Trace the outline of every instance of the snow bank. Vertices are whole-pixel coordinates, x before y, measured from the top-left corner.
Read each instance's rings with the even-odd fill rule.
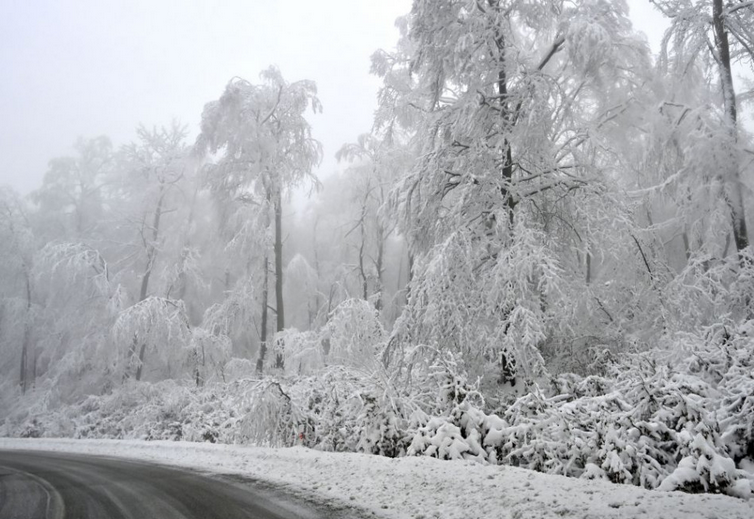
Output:
[[[750,519],[754,517],[754,502],[718,495],[647,491],[637,487],[611,484],[603,481],[581,480],[539,473],[514,467],[483,465],[469,461],[444,461],[427,457],[389,458],[361,454],[320,452],[299,447],[276,449],[188,442],[121,440],[22,439],[0,439],[0,449],[41,450],[121,457],[155,462],[225,474],[238,474],[270,482],[299,493],[308,494],[322,500],[342,501],[368,509],[381,517],[398,519],[565,518],[584,519],[656,517],[666,519]]]

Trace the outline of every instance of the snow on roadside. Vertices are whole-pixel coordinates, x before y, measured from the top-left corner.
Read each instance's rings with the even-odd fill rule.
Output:
[[[362,454],[320,452],[299,447],[278,449],[216,444],[162,441],[41,439],[18,439],[0,438],[0,449],[54,451],[129,458],[219,473],[243,475],[276,484],[292,490],[365,508],[381,517],[400,519],[576,518],[581,519],[614,518],[713,519],[754,519],[754,500],[745,501],[725,496],[708,494],[692,495],[676,492],[649,491],[632,486],[554,476],[508,466],[485,466],[466,461],[445,461],[424,457],[393,459]]]

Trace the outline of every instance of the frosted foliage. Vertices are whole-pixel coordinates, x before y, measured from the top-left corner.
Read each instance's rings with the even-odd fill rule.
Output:
[[[314,326],[319,309],[317,308],[318,292],[318,278],[316,270],[309,264],[304,256],[297,253],[288,263],[285,268],[284,285],[284,291],[286,302],[286,321],[290,326],[305,329]]]
[[[482,376],[486,387],[536,379],[544,370],[541,352],[547,344],[580,341],[596,327],[589,308],[605,304],[590,293],[584,278],[584,259],[592,247],[614,257],[636,227],[625,204],[612,173],[623,162],[625,139],[639,137],[633,128],[636,120],[634,95],[647,74],[649,60],[645,48],[631,32],[625,2],[582,1],[565,7],[551,2],[437,2],[415,1],[402,44],[416,81],[400,91],[388,83],[405,65],[393,55],[375,63],[387,82],[382,117],[386,129],[403,121],[403,102],[416,110],[411,129],[415,132],[418,160],[393,189],[389,205],[399,219],[399,230],[407,236],[415,262],[408,304],[394,331],[387,357],[395,361],[395,350],[407,351],[412,343],[457,352],[472,376]],[[640,294],[631,294],[615,306],[640,306]],[[626,286],[636,282],[626,275]]]
[[[754,260],[751,247],[744,250],[737,256],[730,256],[719,261],[714,261],[715,255],[702,253],[693,256],[684,270],[669,283],[666,289],[667,296],[675,310],[669,317],[673,325],[681,330],[697,330],[718,324],[744,319],[752,313],[752,303],[754,299]]]
[[[233,335],[241,324],[249,321],[254,314],[257,304],[257,294],[252,278],[246,277],[237,281],[233,288],[222,301],[211,306],[205,311],[202,321],[202,327],[215,335]]]
[[[172,292],[180,293],[184,293],[188,282],[194,283],[197,287],[206,288],[206,284],[200,263],[201,255],[196,248],[188,247],[182,247],[178,261],[165,267],[161,274],[163,285],[167,287],[167,298]]]
[[[386,388],[380,380],[343,367],[331,367],[323,370],[315,377],[301,377],[294,380],[282,380],[268,379],[253,383],[245,393],[248,404],[247,410],[233,433],[236,440],[251,440],[258,444],[277,446],[303,445],[324,450],[343,451],[359,451],[390,456],[405,454],[405,420],[401,419],[402,414],[393,407]]]
[[[655,4],[672,23],[664,38],[661,58],[674,61],[673,65],[681,76],[685,73],[682,69],[688,69],[693,62],[699,63],[700,58],[707,59],[715,57],[707,55],[709,38],[713,38],[712,11],[712,3],[704,0],[658,0]],[[754,15],[748,3],[742,2],[738,6],[732,4],[724,9],[722,14],[728,31],[732,57],[751,62],[754,57],[752,50],[754,42]]]
[[[98,251],[82,243],[64,243],[50,242],[34,256],[30,275],[33,315],[33,324],[28,338],[36,351],[37,358],[35,367],[36,375],[44,379],[49,398],[53,401],[77,397],[83,392],[96,390],[102,383],[100,370],[106,363],[105,345],[109,328],[114,319],[120,293],[109,279],[109,266]],[[48,331],[39,334],[36,329]]]
[[[33,232],[26,211],[25,205],[20,195],[6,186],[0,186],[0,237],[5,245],[0,252],[0,258],[2,258],[2,273],[14,271],[9,269],[21,269],[29,267],[28,263],[33,253],[35,245]],[[7,276],[3,276],[3,282],[8,283]]]
[[[232,345],[230,338],[226,335],[211,333],[201,328],[194,328],[191,332],[191,337],[186,358],[186,364],[197,385],[215,381],[225,381],[225,366],[231,357]]]
[[[521,477],[524,490],[602,489],[626,502],[599,501],[608,516],[630,514],[628,496],[649,496],[641,489],[609,489],[607,482],[656,490],[752,497],[754,479],[754,250],[748,244],[745,211],[751,209],[752,137],[747,133],[750,80],[733,77],[754,58],[754,3],[701,0],[653,0],[671,23],[659,56],[651,56],[645,39],[632,30],[626,0],[413,0],[411,11],[397,22],[400,37],[395,48],[374,53],[371,70],[382,80],[372,131],[341,147],[335,158],[346,163],[321,185],[313,174],[323,155],[310,117],[322,110],[314,81],[287,82],[274,66],[252,82],[235,76],[204,109],[195,146],[186,146],[187,126],[137,127],[134,143],[115,149],[106,137],[77,141],[73,156],[53,159],[41,188],[25,197],[0,187],[0,436],[141,439],[259,445],[266,464],[336,460],[294,447],[412,458],[388,464],[373,457],[338,455],[353,476],[356,467],[415,472],[423,478],[401,501],[415,518],[450,514],[415,505],[418,489],[446,490],[469,474],[485,517],[501,515],[482,495],[507,478]],[[544,491],[535,508],[508,507],[512,515],[581,514],[561,507],[560,496]],[[724,503],[722,496],[684,497],[656,494],[653,503],[714,503]],[[188,447],[141,444],[142,452],[181,452]],[[470,498],[447,492],[467,516]],[[237,450],[193,448],[194,457]],[[533,475],[525,470],[584,480],[577,482]],[[302,207],[301,188],[311,188],[311,201]],[[311,487],[332,476],[324,466]],[[391,502],[387,515],[404,513]]]
[[[299,427],[302,417],[298,416],[297,410],[286,391],[279,382],[272,380],[266,380],[258,383],[248,394],[249,402],[248,410],[239,425],[238,433],[241,438],[259,445],[272,446],[291,446],[296,441]]]
[[[322,336],[316,332],[300,332],[294,328],[290,328],[276,334],[273,340],[273,350],[275,354],[280,354],[284,358],[286,372],[294,374],[307,374],[317,372],[325,366],[325,353],[323,349],[323,343]],[[272,368],[275,355],[271,355],[268,362]]]
[[[495,369],[494,377],[502,377],[500,362],[502,353],[506,356],[511,379],[516,372],[530,378],[538,374],[543,365],[538,349],[546,337],[550,316],[543,309],[545,300],[557,306],[560,270],[556,261],[541,241],[544,237],[520,224],[515,230],[511,246],[497,252],[497,258],[493,261],[486,250],[474,246],[477,238],[467,231],[460,230],[430,252],[420,264],[424,275],[413,285],[407,309],[414,340],[460,354],[468,369],[479,375]]]
[[[328,361],[347,366],[370,366],[376,359],[378,347],[385,338],[385,331],[379,319],[378,313],[368,301],[349,299],[337,306],[323,330],[323,335],[329,342]]]
[[[752,381],[751,339],[740,330],[728,337],[721,350],[715,339],[701,342],[695,347],[696,356],[688,358],[692,363],[680,371],[672,372],[648,355],[629,359],[627,364],[615,364],[616,379],[601,379],[596,377],[560,379],[564,383],[551,397],[538,390],[520,398],[499,415],[488,414],[470,397],[459,398],[447,411],[430,418],[415,431],[408,453],[450,459],[466,459],[485,462],[512,464],[550,473],[639,485],[649,488],[695,492],[720,492],[743,497],[751,496],[752,488],[749,476],[737,467],[737,462],[751,453],[750,417],[742,421],[741,408],[751,405],[751,393],[741,400]],[[711,371],[710,361],[724,364]]]
[[[219,155],[221,159],[210,171],[210,182],[215,189],[229,191],[238,196],[244,194],[259,195],[272,188],[276,192],[300,182],[311,173],[311,168],[320,161],[320,144],[311,137],[311,128],[303,115],[309,108],[316,113],[321,110],[314,82],[305,80],[288,84],[274,66],[261,74],[262,84],[256,85],[237,77],[230,81],[220,99],[207,104],[202,115],[201,132],[196,144],[201,151]]]
[[[227,253],[236,255],[251,254],[267,249],[271,246],[272,238],[269,231],[265,231],[269,221],[268,213],[271,208],[266,200],[247,204],[246,195],[240,195],[241,205],[232,206],[229,201],[222,200],[230,205],[229,209],[233,211],[228,218],[224,228],[228,238],[224,248]]]
[[[29,299],[30,265],[34,251],[34,237],[28,221],[23,202],[19,195],[6,186],[0,186],[0,241],[3,245],[0,249],[0,343],[7,345],[21,345],[33,319],[32,303]],[[13,348],[5,346],[0,353],[0,374],[13,373],[20,364],[21,348]]]
[[[286,372],[292,374],[312,374],[331,364],[370,371],[376,369],[378,362],[377,355],[386,338],[386,334],[377,312],[369,301],[348,299],[341,303],[332,311],[326,324],[320,329],[315,331],[301,332],[295,329],[288,329],[275,335],[273,342],[273,351],[284,356]]]
[[[593,73],[602,65],[605,59],[609,57],[607,53],[610,49],[610,35],[604,27],[596,23],[591,23],[586,20],[578,20],[569,27],[568,40],[568,50],[570,58],[576,66],[587,72]]]
[[[143,358],[139,351],[143,348],[145,354],[153,356],[160,362],[156,369],[169,371],[178,369],[185,355],[184,348],[191,338],[185,307],[183,301],[152,297],[148,298],[122,311],[112,327],[112,338],[116,346],[117,358],[113,359],[114,368],[118,372],[127,374],[141,365]]]
[[[88,237],[101,236],[104,230],[102,219],[106,202],[102,188],[108,181],[108,176],[112,173],[114,160],[113,145],[107,137],[102,136],[90,139],[78,138],[74,144],[75,156],[58,157],[51,160],[42,185],[39,189],[31,193],[31,199],[38,203],[41,210],[39,216],[44,225],[39,229],[48,240],[63,239],[82,240]]]
[[[45,408],[24,409],[3,424],[5,434],[46,435],[73,434],[79,437],[140,437],[233,443],[248,442],[273,446],[303,445],[326,450],[367,452],[388,456],[419,455],[496,464],[510,464],[549,473],[656,488],[703,492],[722,492],[746,498],[752,491],[750,478],[738,467],[752,454],[752,344],[751,323],[739,328],[712,329],[705,335],[680,337],[671,350],[624,356],[613,364],[609,377],[560,376],[545,386],[532,385],[529,392],[494,413],[487,409],[476,384],[467,383],[467,376],[452,354],[436,352],[435,363],[413,366],[414,389],[408,394],[379,371],[372,374],[339,366],[323,368],[315,376],[257,380],[238,380],[225,384],[210,384],[190,390],[173,382],[127,384],[122,390],[49,413]],[[666,361],[675,354],[684,357],[676,369],[669,369]]]
[[[78,243],[57,243],[53,242],[44,247],[35,258],[34,265],[35,283],[41,292],[49,297],[55,297],[56,293],[65,293],[71,290],[78,292],[80,297],[109,297],[111,289],[107,265],[98,251],[84,244]]]

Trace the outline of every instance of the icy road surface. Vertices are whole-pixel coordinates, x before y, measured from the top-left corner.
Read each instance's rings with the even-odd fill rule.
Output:
[[[321,519],[335,517],[354,517],[353,511],[343,512],[308,503],[276,491],[265,485],[235,476],[218,476],[210,477],[188,470],[183,470],[147,463],[86,455],[0,450],[0,519],[194,519],[242,519]]]

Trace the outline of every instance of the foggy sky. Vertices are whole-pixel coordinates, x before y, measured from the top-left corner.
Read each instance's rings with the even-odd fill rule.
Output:
[[[0,22],[0,157],[0,184],[9,184],[24,194],[40,185],[50,158],[71,153],[75,138],[108,135],[116,147],[133,140],[136,125],[168,125],[173,117],[189,125],[191,140],[195,137],[204,103],[219,97],[229,79],[237,75],[256,83],[260,71],[275,63],[288,81],[308,79],[316,80],[325,112],[311,119],[315,137],[323,142],[325,155],[319,174],[330,172],[336,165],[333,155],[340,146],[370,129],[380,80],[369,74],[369,56],[379,48],[392,48],[398,36],[393,20],[409,11],[412,0],[287,0],[283,2],[254,0],[210,1],[146,0],[113,1],[89,0],[0,0],[3,16]],[[636,28],[646,33],[656,50],[664,24],[647,0],[630,0]]]

